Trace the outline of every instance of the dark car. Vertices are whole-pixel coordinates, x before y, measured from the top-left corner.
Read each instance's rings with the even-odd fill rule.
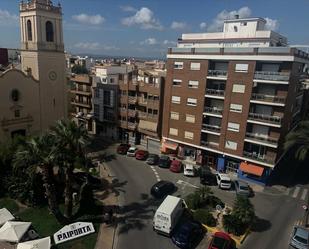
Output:
[[[212,185],[210,186],[216,185],[216,181],[217,182],[215,174],[213,174],[209,168],[201,167],[199,174],[200,174],[200,183],[206,185]]]
[[[165,155],[162,155],[159,160],[158,166],[162,168],[169,168],[171,160],[170,160],[169,156]]]
[[[180,173],[182,170],[183,169],[182,162],[178,160],[174,159],[171,161],[170,169],[169,167],[170,171],[171,171],[175,173]]]
[[[148,159],[147,157],[146,163],[150,165],[154,165],[158,164],[159,160],[159,156],[155,154],[149,154]]]
[[[138,150],[135,155],[135,158],[138,160],[146,160],[149,154],[148,151],[144,150]]]
[[[120,154],[126,155],[129,148],[130,148],[130,144],[120,144],[117,148],[117,153]]]
[[[169,194],[173,193],[176,189],[176,186],[171,182],[162,180],[153,185],[150,192],[151,192],[151,196],[152,195],[156,198],[162,198]]]
[[[213,237],[209,246],[208,249],[234,249],[235,247],[235,242],[229,235],[229,234],[222,232],[216,232],[213,236]]]
[[[204,229],[201,225],[200,223],[193,221],[187,221],[179,224],[175,229],[172,235],[172,240],[174,244],[180,248],[185,249],[193,248],[198,241],[203,237],[204,233]]]

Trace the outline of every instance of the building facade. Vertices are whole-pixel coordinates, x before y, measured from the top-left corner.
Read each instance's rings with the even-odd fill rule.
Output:
[[[219,171],[223,170],[233,172],[239,176],[249,178],[258,182],[265,182],[271,171],[280,159],[283,153],[282,147],[285,135],[300,121],[303,92],[300,81],[300,77],[305,66],[309,61],[308,54],[293,48],[286,47],[286,38],[272,31],[264,30],[266,20],[258,18],[226,20],[222,33],[190,34],[183,34],[176,48],[170,48],[168,52],[166,87],[164,96],[165,104],[163,122],[163,138],[162,149],[167,152],[176,151],[180,157],[191,157],[198,163],[210,166]]]

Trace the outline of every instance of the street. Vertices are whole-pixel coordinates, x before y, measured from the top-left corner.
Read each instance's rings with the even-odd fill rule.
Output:
[[[134,158],[116,154],[115,158],[107,163],[118,186],[121,217],[117,232],[118,234],[115,249],[130,249],[143,248],[148,249],[162,248],[166,249],[175,247],[169,238],[156,234],[152,229],[152,219],[155,211],[160,204],[160,201],[154,200],[149,194],[151,186],[159,180],[168,180],[173,182],[178,188],[177,192],[173,194],[183,198],[200,186],[199,177],[186,177],[181,173],[172,173],[167,169],[163,169],[156,166],[149,166],[143,161],[139,161]],[[252,232],[239,248],[254,249],[265,249],[288,248],[290,234],[295,223],[303,218],[304,212],[302,206],[307,202],[309,185],[297,185],[284,191],[280,191],[273,188],[266,188],[254,193],[255,195],[251,200],[254,205],[258,221],[252,227]],[[218,189],[217,186],[210,186],[215,195],[228,205],[232,206],[236,196],[234,190],[227,191]],[[206,248],[210,237],[206,236],[196,248]],[[113,155],[116,149],[112,147],[107,151]]]

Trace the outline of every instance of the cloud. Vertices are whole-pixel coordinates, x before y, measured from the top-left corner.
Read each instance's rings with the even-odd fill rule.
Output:
[[[239,15],[239,18],[246,18],[251,16],[251,9],[248,7],[242,7],[242,8],[228,12],[229,11],[224,10],[217,15],[216,17],[209,26],[207,30],[211,32],[222,31],[224,20],[231,19],[232,19],[236,16],[234,15]]]
[[[267,17],[265,18],[266,22],[265,28],[268,30],[272,30],[274,31],[278,30],[279,26],[279,24],[278,20],[272,19]]]
[[[201,22],[199,26],[201,30],[202,29],[206,29],[207,25],[207,23],[205,22]]]
[[[153,13],[150,9],[146,7],[143,7],[139,10],[132,16],[125,18],[122,19],[122,24],[126,26],[132,26],[136,25],[141,27],[143,29],[153,29],[162,30],[163,28],[159,21],[158,20],[154,18],[154,14]]]
[[[129,6],[120,6],[120,9],[125,12],[135,12],[138,10],[134,8],[135,7]]]
[[[16,15],[11,13],[6,10],[4,10],[0,9],[0,25],[7,25],[14,24],[18,24],[19,17]]]
[[[98,14],[99,15],[88,15],[83,13],[78,15],[74,15],[73,14],[72,19],[82,24],[100,25],[101,24],[105,21],[105,18]]]
[[[142,45],[156,45],[158,43],[156,39],[154,38],[149,38],[139,43]]]
[[[119,50],[119,48],[114,46],[112,46],[101,44],[97,42],[81,42],[74,45],[74,48],[77,48],[81,50]]]
[[[175,41],[165,40],[163,42],[164,45],[176,45],[177,43]]]
[[[185,22],[181,22],[173,21],[171,25],[171,28],[177,30],[185,29],[187,28],[187,24]]]

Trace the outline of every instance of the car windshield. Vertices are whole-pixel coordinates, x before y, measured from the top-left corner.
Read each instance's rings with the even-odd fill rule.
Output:
[[[186,171],[190,172],[194,171],[191,169],[186,169]]]
[[[240,186],[240,188],[239,186],[240,190],[244,190],[247,191],[249,190],[248,186]]]
[[[225,244],[226,246],[227,241],[225,239],[218,237],[214,237],[214,239],[212,245],[214,247],[220,248],[224,248]]]
[[[135,148],[131,148],[130,147],[129,152],[134,152],[135,150]]]
[[[297,235],[295,235],[294,238],[295,240],[303,244],[307,244],[308,242],[308,240],[304,238]]]
[[[159,159],[162,161],[166,161],[170,158],[167,156],[163,156]]]
[[[150,154],[148,158],[149,159],[155,159],[156,155]]]
[[[221,180],[221,183],[225,184],[229,184],[232,183],[228,180]]]

